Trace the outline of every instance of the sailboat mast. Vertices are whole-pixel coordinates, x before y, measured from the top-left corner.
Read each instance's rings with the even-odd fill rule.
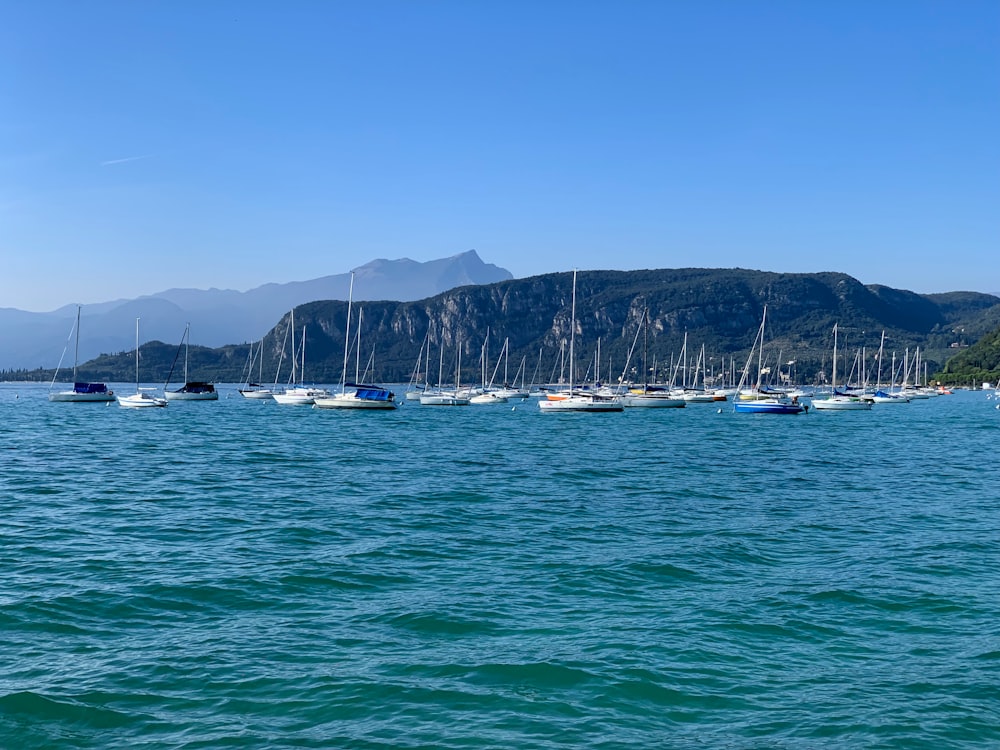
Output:
[[[836,391],[837,373],[837,354],[838,332],[838,326],[836,322],[833,330],[834,336],[833,361],[832,374],[832,387],[834,391]]]
[[[439,372],[437,384],[438,384],[438,389],[441,389],[442,385],[443,371],[443,338],[441,339],[439,350]]]
[[[259,375],[258,379],[259,383],[263,383],[262,376],[263,352],[263,341],[266,336],[266,334],[260,339],[258,347],[259,369]]]
[[[306,331],[306,326],[304,323],[300,350],[301,362],[299,376],[300,374],[300,382],[305,383],[304,371],[305,355]]]
[[[356,335],[357,342],[356,361],[356,367],[355,382],[360,382],[360,377],[359,373],[360,369],[360,338],[361,324],[363,313],[363,308],[359,308],[359,312],[358,325]]]
[[[185,352],[184,373],[184,377],[185,385],[188,381],[188,366],[189,344],[189,337],[190,323],[187,323],[185,331]]]
[[[761,391],[761,384],[763,365],[763,336],[765,328],[766,314],[766,306],[765,304],[763,311],[761,327],[759,336],[760,340],[760,345],[758,353],[758,364],[757,391]]]
[[[136,317],[136,343],[135,366],[136,392],[139,393],[139,324],[140,318]]]
[[[643,315],[643,339],[644,343],[643,356],[643,361],[644,383],[643,393],[648,393],[649,386],[648,353],[648,341],[647,337],[648,325],[648,308],[644,306]]]
[[[352,270],[349,289],[349,296],[347,318],[347,322],[345,330],[345,342],[344,361],[342,373],[342,392],[346,385],[346,371],[349,352],[351,314],[353,294],[354,273]]]
[[[74,388],[77,380],[77,373],[79,349],[79,334],[80,324],[81,306],[78,306],[78,311],[76,325],[76,337],[73,374]]]
[[[297,359],[295,349],[295,337],[294,314],[294,307],[290,314],[290,320],[289,329],[291,341],[291,361],[292,365],[291,380],[293,386],[297,381],[296,377],[297,371]]]
[[[575,332],[575,325],[576,319],[575,312],[576,288],[577,270],[574,268],[573,277],[573,281],[571,301],[571,327],[569,373],[569,389],[572,393],[574,380],[574,354]]]

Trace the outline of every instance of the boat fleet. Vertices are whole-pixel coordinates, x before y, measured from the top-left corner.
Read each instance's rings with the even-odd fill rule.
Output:
[[[592,382],[578,383],[575,367],[576,309],[576,274],[574,270],[571,301],[568,378],[546,386],[526,385],[526,362],[523,358],[512,379],[508,377],[509,340],[505,340],[493,370],[489,371],[488,332],[481,353],[481,383],[475,386],[461,386],[461,347],[456,345],[454,384],[444,384],[445,346],[439,347],[437,385],[429,384],[431,331],[426,334],[402,400],[387,387],[366,382],[373,363],[361,370],[360,310],[353,342],[351,336],[354,276],[349,291],[342,377],[337,389],[305,384],[306,326],[298,338],[293,309],[290,314],[273,387],[263,385],[264,338],[250,348],[245,382],[236,392],[247,400],[270,401],[280,405],[370,411],[391,411],[408,401],[424,406],[451,406],[494,405],[535,398],[542,413],[587,412],[621,412],[627,409],[683,408],[689,405],[729,402],[735,414],[795,415],[814,410],[825,413],[871,410],[874,406],[897,405],[941,395],[947,390],[908,385],[908,369],[899,387],[881,385],[882,345],[878,353],[879,370],[875,386],[849,388],[837,384],[838,326],[833,328],[833,373],[831,387],[806,389],[765,384],[764,341],[767,312],[765,305],[760,327],[738,383],[730,388],[709,388],[702,346],[691,382],[687,382],[687,337],[669,385],[650,383],[644,378],[650,371],[646,361],[648,314],[645,308],[618,385],[601,384],[599,372]],[[140,319],[136,318],[135,393],[116,393],[103,383],[82,382],[77,379],[80,327],[80,307],[70,337],[76,339],[72,389],[55,390],[58,366],[50,388],[49,401],[87,403],[116,401],[125,408],[165,407],[172,401],[217,401],[220,395],[212,382],[188,380],[190,324],[186,326],[161,395],[154,388],[140,387],[139,327]],[[630,382],[626,377],[641,334],[643,338],[642,366],[644,382]],[[285,388],[276,387],[287,343],[291,343],[291,375]],[[182,350],[184,354],[184,385],[171,390],[168,386]],[[686,369],[681,386],[674,385],[682,360]],[[351,352],[355,353],[354,377],[348,380]],[[504,364],[503,384],[497,384],[501,360]]]

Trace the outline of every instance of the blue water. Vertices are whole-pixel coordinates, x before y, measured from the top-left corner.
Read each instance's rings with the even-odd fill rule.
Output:
[[[112,406],[48,403],[46,386],[0,385],[0,748],[329,748],[970,748],[1000,744],[1000,412],[986,394],[968,392],[860,413],[815,413],[794,417],[735,415],[712,404],[617,414],[541,414],[534,403],[449,409],[408,404],[394,413],[343,413],[247,401],[225,386],[220,401],[134,411]]]

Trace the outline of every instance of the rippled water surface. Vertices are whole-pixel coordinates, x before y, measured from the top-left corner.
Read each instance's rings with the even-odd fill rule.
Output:
[[[535,402],[450,409],[408,404],[394,413],[341,413],[247,401],[225,386],[220,401],[137,411],[102,405],[48,403],[46,386],[0,385],[0,654],[0,748],[148,747],[561,748],[675,747],[768,748],[969,748],[1000,743],[1000,415],[985,393],[968,392],[860,413],[813,413],[796,417],[733,415],[726,404],[590,415],[540,414]]]

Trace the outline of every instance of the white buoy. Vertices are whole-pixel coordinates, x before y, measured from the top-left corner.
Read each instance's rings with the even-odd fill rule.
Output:
[[[717,413],[721,414],[723,410],[720,407],[717,411]]]
[[[511,411],[515,411],[516,410],[516,406],[512,406]],[[999,406],[998,408],[1000,408]]]

